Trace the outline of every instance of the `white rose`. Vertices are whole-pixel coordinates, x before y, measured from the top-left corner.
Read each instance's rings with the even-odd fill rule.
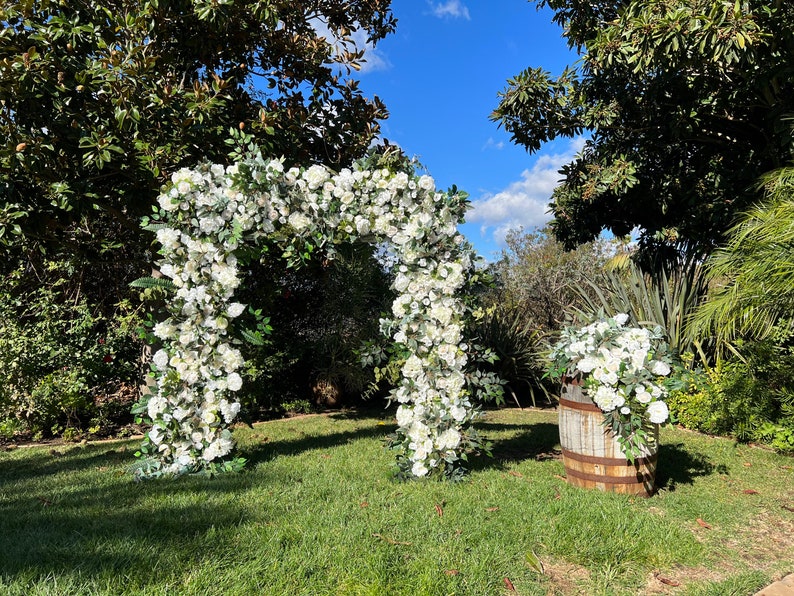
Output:
[[[227,316],[230,318],[235,318],[241,315],[245,310],[245,305],[235,302],[229,304],[227,308]]]
[[[635,388],[636,398],[640,403],[646,404],[650,402],[652,398],[651,394],[647,390],[645,386],[640,385]]]
[[[417,477],[422,477],[428,474],[428,470],[424,463],[425,462],[418,461],[413,464],[412,469],[412,474]]]
[[[300,232],[308,228],[311,224],[311,222],[307,216],[300,212],[293,212],[288,219],[289,224],[293,227],[296,232]]]
[[[238,391],[242,386],[242,378],[238,373],[234,372],[228,375],[227,380],[227,386],[230,391]]]
[[[622,313],[615,315],[614,319],[619,326],[621,326],[625,325],[629,318],[628,314],[623,313]]]
[[[660,360],[654,360],[650,362],[649,369],[653,374],[661,376],[665,376],[670,374],[671,370],[668,364]]]
[[[437,440],[438,447],[440,450],[455,449],[459,445],[461,437],[459,432],[455,428],[450,428],[440,434]]]
[[[466,415],[466,409],[460,406],[454,406],[450,408],[450,414],[452,415],[453,419],[459,422],[463,421]]]
[[[177,198],[172,197],[169,193],[162,193],[158,198],[158,202],[160,206],[163,210],[171,212],[179,209],[180,200]]]
[[[153,355],[152,361],[159,371],[163,371],[167,366],[169,362],[169,357],[166,351],[161,349]]]
[[[661,401],[655,401],[647,405],[647,412],[650,422],[657,424],[665,423],[669,416],[669,411],[665,402]]]

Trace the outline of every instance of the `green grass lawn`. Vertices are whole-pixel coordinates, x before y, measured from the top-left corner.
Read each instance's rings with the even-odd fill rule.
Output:
[[[134,483],[128,471],[137,442],[20,448],[0,453],[0,594],[161,594],[352,595],[647,594],[750,594],[794,568],[794,460],[761,449],[674,429],[663,430],[658,475],[661,491],[647,500],[567,487],[559,450],[555,411],[490,411],[480,427],[494,441],[494,457],[474,460],[468,480],[457,484],[428,481],[400,483],[391,478],[392,455],[383,448],[383,438],[394,429],[390,414],[343,414],[301,417],[236,430],[243,456],[250,458],[248,472],[211,479],[196,477]]]

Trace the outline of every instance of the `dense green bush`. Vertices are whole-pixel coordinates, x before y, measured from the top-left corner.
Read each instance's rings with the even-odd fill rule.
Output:
[[[738,345],[742,355],[721,361],[714,367],[704,372],[694,372],[689,375],[684,389],[671,395],[669,406],[679,424],[688,428],[711,434],[734,436],[739,441],[753,441],[767,444],[782,452],[794,452],[794,377],[791,372],[794,365],[794,345],[790,331],[780,331],[768,340]]]
[[[300,269],[289,269],[270,253],[266,261],[251,263],[246,281],[238,293],[238,298],[269,316],[272,332],[261,346],[245,346],[246,383],[240,396],[241,401],[252,417],[276,415],[288,409],[289,404],[310,402],[320,406],[355,405],[375,379],[373,367],[362,367],[360,350],[365,342],[380,342],[379,321],[382,313],[389,310],[393,296],[389,287],[390,273],[378,260],[375,248],[363,245],[337,246],[338,256],[332,261],[316,258]]]
[[[22,433],[38,436],[63,435],[74,437],[84,432],[107,433],[132,420],[128,409],[137,396],[140,372],[141,348],[135,330],[139,323],[139,314],[129,301],[118,302],[111,312],[92,303],[75,281],[80,272],[68,261],[45,261],[39,269],[29,262],[9,272],[0,283],[0,364],[4,373],[0,383],[0,435],[7,437]]]

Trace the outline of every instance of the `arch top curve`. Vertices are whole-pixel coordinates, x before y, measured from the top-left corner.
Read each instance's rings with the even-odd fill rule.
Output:
[[[151,364],[155,391],[143,397],[136,409],[152,424],[141,449],[142,459],[135,473],[139,477],[237,469],[243,462],[230,458],[234,445],[230,429],[241,408],[234,396],[244,383],[239,371],[245,362],[231,323],[247,309],[233,298],[241,282],[239,251],[273,236],[294,240],[285,244],[287,256],[298,262],[303,256],[294,247],[305,241],[333,255],[335,245],[345,242],[389,242],[396,260],[393,288],[396,293],[390,319],[381,321],[381,328],[404,356],[399,384],[390,397],[397,402],[397,463],[403,475],[418,477],[439,473],[454,476],[462,473],[461,456],[479,445],[479,439],[469,423],[479,415],[467,387],[465,370],[470,358],[462,336],[467,308],[460,294],[474,268],[474,251],[456,230],[468,206],[465,193],[438,191],[432,178],[359,161],[337,173],[317,164],[306,168],[285,168],[283,160],[263,158],[258,152],[229,167],[207,163],[177,171],[158,199],[159,208],[144,225],[155,233],[160,246],[157,266],[176,288],[167,306],[167,317],[152,329],[163,347],[155,353]]]

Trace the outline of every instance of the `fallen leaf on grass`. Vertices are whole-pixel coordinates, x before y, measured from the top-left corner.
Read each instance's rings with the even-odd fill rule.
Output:
[[[559,479],[562,480],[567,481],[567,478],[565,476],[557,475],[559,474],[554,474],[554,477]]]
[[[676,587],[681,585],[680,582],[662,576],[657,571],[654,575],[655,578],[662,583],[669,586]]]
[[[459,575],[460,572],[458,570],[454,569],[444,570],[445,575],[451,576],[455,576]]]
[[[533,570],[542,575],[545,571],[544,566],[542,562],[539,558],[534,552],[535,551],[531,551],[526,554],[526,558],[527,562]]]
[[[494,512],[499,510],[501,508],[497,506],[498,507],[489,507],[485,508],[485,511],[490,512]]]
[[[701,518],[697,518],[697,523],[702,527],[708,529],[712,529],[712,526]]]
[[[509,591],[511,591],[515,592],[516,590],[512,582],[509,578],[505,577],[504,576],[503,581],[506,587]]]
[[[369,507],[369,503],[366,501],[364,501],[360,503],[360,507],[363,508]]]
[[[435,504],[435,508],[436,512],[439,517],[443,517],[443,509],[441,505],[437,504]]]
[[[523,478],[523,474],[519,473],[521,472],[514,471],[510,471],[508,474],[511,476],[513,476],[519,478]]]
[[[742,493],[750,495],[757,494],[760,492],[752,489],[746,489],[742,491]]]
[[[788,511],[793,512],[794,512],[794,507],[786,505],[782,505],[782,508]]]
[[[752,467],[752,463],[750,462],[745,462],[742,464],[746,467]]]
[[[378,533],[373,533],[372,536],[380,539],[390,544],[408,546],[413,544],[410,542],[403,542],[394,540],[390,538],[384,536]]]

